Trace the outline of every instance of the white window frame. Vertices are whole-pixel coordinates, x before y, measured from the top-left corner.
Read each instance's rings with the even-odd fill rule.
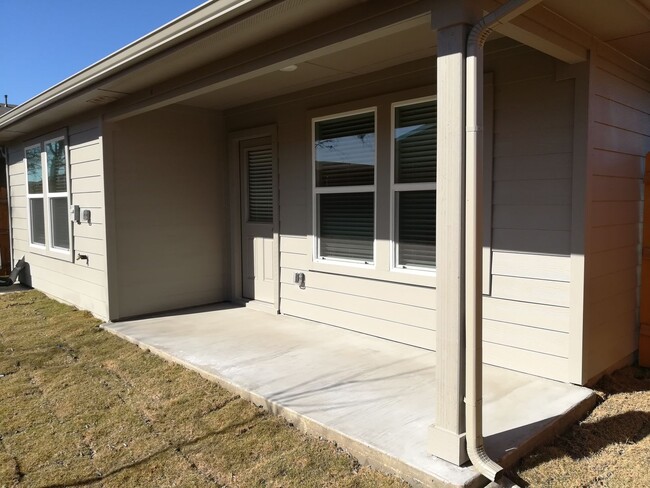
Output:
[[[371,106],[360,109],[336,113],[312,118],[311,125],[311,142],[312,200],[312,231],[314,236],[312,254],[314,262],[330,264],[344,264],[348,266],[370,269],[375,269],[377,258],[377,178],[378,170],[377,166],[378,120],[377,106]],[[316,137],[316,126],[318,122],[367,113],[373,113],[375,139],[374,137],[373,185],[363,185],[328,187],[317,187],[316,182],[316,151],[315,147]],[[320,225],[319,216],[318,195],[326,194],[365,193],[373,192],[373,258],[371,262],[364,262],[357,260],[338,257],[322,257],[320,250],[320,238],[319,231]]]
[[[29,247],[31,252],[67,261],[72,261],[73,253],[73,238],[71,220],[67,218],[68,228],[68,239],[69,245],[68,249],[53,246],[53,216],[50,202],[51,198],[66,198],[66,208],[70,209],[71,196],[69,144],[66,130],[62,130],[47,135],[37,140],[32,140],[24,146],[24,156],[25,182],[27,206],[27,227]],[[63,139],[64,145],[64,151],[66,175],[65,181],[66,185],[66,191],[49,193],[49,180],[46,149],[46,144]],[[29,194],[29,187],[26,151],[37,146],[40,150],[42,178],[42,194]],[[33,242],[32,237],[31,206],[30,199],[43,198],[45,237],[45,245]]]
[[[436,271],[436,267],[425,267],[401,265],[398,263],[399,249],[398,237],[399,225],[396,214],[396,192],[419,191],[437,191],[437,182],[409,183],[395,183],[396,178],[395,173],[396,168],[395,153],[395,113],[397,108],[410,105],[429,102],[438,100],[436,95],[402,100],[391,103],[390,110],[391,125],[390,140],[390,234],[391,238],[390,269],[392,271],[401,273],[418,274],[428,276],[435,275]]]
[[[47,231],[45,207],[45,181],[42,179],[41,184],[42,188],[41,193],[30,193],[29,188],[29,171],[27,159],[27,152],[37,147],[40,155],[41,169],[41,179],[43,176],[43,148],[41,143],[25,145],[24,150],[25,183],[26,201],[26,207],[27,225],[28,241],[31,248],[39,249],[44,251],[46,250],[47,236]],[[45,243],[39,243],[33,242],[31,200],[35,199],[40,199],[43,201],[44,215],[44,224]]]

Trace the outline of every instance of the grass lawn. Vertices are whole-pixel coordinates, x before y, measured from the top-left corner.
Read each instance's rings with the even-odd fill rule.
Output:
[[[360,465],[334,444],[301,434],[281,419],[268,414],[195,373],[165,361],[100,329],[92,315],[52,301],[35,291],[0,296],[0,487],[23,486],[59,487],[68,486],[187,486],[406,487],[401,481]],[[628,368],[606,377],[596,386],[603,400],[585,420],[520,462],[514,473],[523,486],[542,487],[650,487],[650,369]]]
[[[360,466],[355,460],[331,443],[304,435],[281,419],[271,415],[190,371],[167,362],[100,329],[99,322],[90,315],[48,299],[37,291],[0,296],[0,483],[0,487],[23,486],[153,486],[211,486],[390,487],[407,486],[399,480]]]

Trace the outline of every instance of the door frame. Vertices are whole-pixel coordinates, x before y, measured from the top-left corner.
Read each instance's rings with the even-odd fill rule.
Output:
[[[261,138],[270,138],[274,162],[272,179],[273,183],[273,256],[274,260],[273,271],[273,303],[269,305],[273,313],[280,313],[280,230],[279,207],[277,128],[276,124],[238,131],[228,132],[228,150],[230,197],[230,230],[231,284],[230,297],[233,302],[245,303],[249,301],[243,297],[242,262],[242,212],[241,197],[242,173],[240,153],[240,147],[241,143],[249,140]]]

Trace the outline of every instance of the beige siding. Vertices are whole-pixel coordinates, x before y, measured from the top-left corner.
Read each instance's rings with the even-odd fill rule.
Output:
[[[70,164],[71,203],[91,212],[91,223],[73,224],[73,257],[82,253],[88,256],[88,262],[63,260],[41,254],[29,246],[29,238],[23,145],[12,146],[10,150],[10,177],[13,235],[13,255],[16,260],[24,255],[29,265],[29,277],[32,286],[54,297],[84,309],[103,319],[108,319],[108,306],[106,264],[103,161],[102,137],[100,121],[96,119],[79,124],[67,126]]]
[[[219,115],[213,112],[180,107],[171,107],[126,120],[111,128],[113,174],[111,183],[116,225],[111,243],[115,250],[115,266],[112,290],[112,318],[116,319],[225,300],[228,296],[226,286],[229,280],[226,217],[226,168]]]
[[[637,347],[638,335],[638,275],[640,264],[641,215],[643,164],[644,156],[650,149],[650,83],[639,80],[599,56],[596,50],[592,55],[590,68],[588,174],[589,187],[585,292],[584,350],[583,381],[586,381],[631,355]]]
[[[553,59],[507,40],[502,40],[487,46],[486,71],[494,72],[495,87],[494,106],[494,133],[491,296],[484,299],[484,358],[487,363],[566,381],[568,376],[571,268],[570,263],[572,193],[574,95],[574,81],[556,81],[556,63]]]
[[[389,114],[391,102],[435,93],[433,85],[421,87],[428,80],[433,81],[435,60],[431,60],[426,71],[422,69],[423,62],[417,63],[417,71],[410,72],[410,66],[394,70],[388,81],[376,82],[387,76],[367,75],[368,83],[346,81],[326,88],[315,89],[290,97],[291,101],[281,100],[239,110],[234,110],[227,114],[227,130],[232,131],[275,123],[278,128],[278,141],[280,212],[280,264],[281,268],[280,301],[281,313],[309,319],[429,349],[436,348],[435,322],[436,292],[432,285],[407,283],[409,277],[384,269],[356,271],[327,270],[315,265],[312,259],[311,176],[309,121],[311,110],[335,105],[334,113],[351,109],[369,107],[380,103],[385,114]],[[377,235],[387,237],[389,230],[389,205],[387,200],[377,203]],[[385,146],[381,166],[378,170],[378,180],[384,195],[389,181],[389,160],[385,159],[388,153]],[[295,272],[306,273],[306,287],[303,291],[294,282]],[[381,120],[384,142],[389,132],[388,117]],[[410,90],[402,95],[394,95],[398,90]],[[386,245],[378,253],[388,253]],[[373,97],[366,103],[356,101]],[[433,285],[434,277],[427,278]],[[386,259],[377,259],[385,263]]]
[[[556,80],[556,62],[549,57],[508,41],[487,55],[486,70],[494,73],[494,144],[492,230],[491,296],[485,298],[485,358],[489,363],[562,380],[568,379],[569,319],[574,97],[574,82]],[[348,102],[401,89],[400,83],[392,79],[390,86],[368,85],[363,92],[339,84],[326,92],[311,90],[305,100],[296,95],[290,103],[280,100],[227,113],[227,128],[234,130],[277,123],[280,170],[280,192],[281,312],[327,323],[427,348],[435,348],[436,286],[424,286],[402,279],[400,274],[377,269],[374,276],[370,272],[327,270],[312,261],[311,175],[308,127],[310,108],[339,104],[333,111],[362,107]],[[377,208],[377,253],[388,252],[386,224],[389,220],[387,201],[379,201]],[[306,273],[306,289],[300,290],[293,280],[295,272]],[[387,183],[391,175],[378,168],[378,188]]]

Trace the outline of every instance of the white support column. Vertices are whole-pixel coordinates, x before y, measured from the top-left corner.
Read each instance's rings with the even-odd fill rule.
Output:
[[[466,451],[464,401],[465,382],[464,333],[465,326],[464,305],[464,177],[465,109],[464,105],[466,42],[470,26],[465,24],[459,24],[439,29],[437,33],[437,115],[437,215],[436,245],[437,329],[435,423],[429,429],[429,453],[458,465],[468,460]]]

